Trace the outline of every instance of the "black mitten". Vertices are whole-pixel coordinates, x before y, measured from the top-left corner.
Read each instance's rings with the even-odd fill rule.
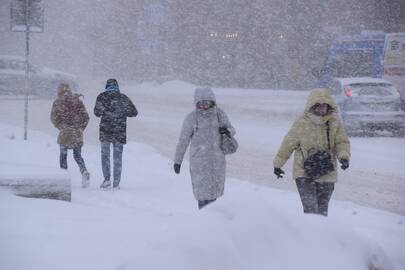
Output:
[[[219,127],[219,133],[221,134],[225,134],[229,136],[230,136],[230,131],[225,127]]]
[[[274,173],[277,177],[278,178],[283,178],[283,174],[285,174],[285,172],[280,168],[274,168]]]
[[[341,165],[341,169],[346,170],[349,166],[349,161],[346,159],[341,159],[340,161]]]
[[[174,170],[176,174],[179,174],[180,172],[181,164],[174,164]]]

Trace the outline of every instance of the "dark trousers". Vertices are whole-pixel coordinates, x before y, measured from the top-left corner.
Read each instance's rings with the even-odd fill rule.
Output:
[[[81,153],[81,146],[79,147],[73,148],[73,154],[74,158],[78,165],[81,173],[87,171],[84,160],[83,159]],[[60,145],[60,168],[65,169],[67,169],[68,168],[67,159],[68,148],[66,146],[62,145]]]
[[[296,181],[297,188],[300,196],[303,207],[304,213],[309,213],[318,214],[326,216],[328,215],[328,205],[334,189],[334,183],[319,183],[309,178],[297,178]]]
[[[215,199],[211,200],[199,200],[198,203],[198,208],[201,209],[211,203],[217,200]]]
[[[110,153],[111,143],[113,146],[113,175],[114,179],[113,186],[118,186],[120,182],[122,169],[122,162],[123,144],[118,143],[102,142],[101,143],[101,158],[104,180],[110,181],[111,176],[110,161]]]

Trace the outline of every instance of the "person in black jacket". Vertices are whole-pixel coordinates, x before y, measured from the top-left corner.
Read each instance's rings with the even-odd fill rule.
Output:
[[[113,188],[119,189],[122,167],[122,159],[123,145],[126,144],[126,137],[127,117],[133,117],[137,116],[138,112],[131,100],[125,95],[120,92],[117,80],[115,79],[108,79],[106,84],[105,91],[98,95],[94,109],[94,113],[97,117],[101,117],[99,132],[99,138],[101,142],[101,157],[104,180],[100,187],[102,189],[111,187],[110,172],[110,151],[111,143],[113,146],[113,161],[114,165],[113,174]]]

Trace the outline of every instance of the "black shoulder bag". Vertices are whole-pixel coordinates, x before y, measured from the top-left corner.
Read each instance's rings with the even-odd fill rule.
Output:
[[[331,149],[330,142],[330,128],[329,121],[327,121],[326,124],[327,129],[328,151],[318,151],[308,157],[304,161],[304,169],[308,177],[313,179],[317,179],[321,177],[334,171],[334,166],[332,161],[332,157],[330,153]]]
[[[224,155],[232,154],[236,152],[238,148],[238,143],[236,139],[234,137],[227,133],[223,133],[225,134],[220,134],[221,138],[220,147]],[[217,115],[219,126],[220,127],[224,127],[221,122],[220,119],[219,114],[217,111]]]

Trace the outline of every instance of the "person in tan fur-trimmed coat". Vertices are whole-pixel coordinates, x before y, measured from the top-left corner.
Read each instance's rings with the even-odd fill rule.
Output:
[[[55,127],[59,130],[59,133],[57,141],[60,146],[60,167],[63,169],[67,169],[67,153],[68,149],[73,149],[74,158],[78,165],[82,176],[82,186],[86,188],[89,184],[89,174],[87,170],[81,154],[81,150],[83,145],[83,132],[89,121],[89,116],[83,103],[80,99],[80,95],[72,93],[69,84],[61,83],[58,88],[57,97],[53,104],[51,114],[51,121]]]
[[[313,89],[309,96],[304,113],[297,119],[285,137],[279,150],[273,162],[274,168],[274,172],[278,179],[282,177],[285,172],[281,169],[294,151],[293,179],[295,179],[298,191],[300,195],[303,207],[304,213],[313,213],[327,216],[328,212],[328,204],[334,189],[334,184],[337,180],[337,159],[341,164],[343,171],[349,167],[350,151],[350,145],[349,140],[339,116],[337,115],[338,107],[332,98],[329,89],[325,88]],[[304,162],[307,157],[317,151],[328,151],[332,158],[332,162],[334,167],[333,171],[316,179],[309,177],[304,168]],[[329,139],[327,135],[329,132]]]

